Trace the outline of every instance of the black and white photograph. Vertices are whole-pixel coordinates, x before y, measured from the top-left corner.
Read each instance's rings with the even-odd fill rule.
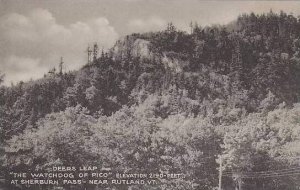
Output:
[[[300,1],[192,0],[0,0],[0,190],[300,190]]]

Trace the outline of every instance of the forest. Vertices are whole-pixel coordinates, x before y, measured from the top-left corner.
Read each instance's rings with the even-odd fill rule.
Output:
[[[112,189],[135,190],[139,189],[156,190],[212,190],[218,188],[220,163],[222,162],[222,190],[229,190],[297,190],[300,186],[300,39],[300,17],[282,12],[278,13],[270,12],[263,14],[242,14],[234,21],[226,25],[200,26],[196,23],[191,23],[191,32],[180,31],[170,22],[164,31],[131,34],[117,41],[113,47],[107,51],[102,51],[100,56],[76,71],[48,73],[42,78],[9,86],[0,85],[0,174],[8,180],[10,171],[32,171],[38,168],[60,165],[80,166],[85,165],[94,165],[100,168],[109,168],[113,171],[125,171],[135,173],[163,172],[170,173],[183,173],[186,177],[182,179],[167,180],[163,179],[156,185],[91,186],[77,185],[64,185],[62,189]],[[22,189],[6,182],[0,184],[4,190]],[[22,187],[23,189],[41,189],[37,186]],[[42,189],[54,189],[52,185]],[[0,76],[0,82],[6,79]]]

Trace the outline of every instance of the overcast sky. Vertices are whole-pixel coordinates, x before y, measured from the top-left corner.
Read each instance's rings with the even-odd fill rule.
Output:
[[[51,68],[58,65],[61,56],[63,56],[68,70],[78,69],[86,63],[86,54],[84,53],[88,45],[98,41],[99,46],[105,48],[112,47],[116,39],[133,32],[140,32],[153,31],[164,29],[167,23],[171,21],[180,29],[187,30],[190,21],[198,22],[199,25],[225,24],[235,19],[239,14],[254,12],[258,13],[267,12],[271,9],[275,12],[282,10],[288,13],[293,13],[295,16],[300,15],[300,1],[211,1],[189,0],[0,0],[0,70],[6,74],[5,79],[5,84],[15,83],[21,80],[25,81],[41,77]]]

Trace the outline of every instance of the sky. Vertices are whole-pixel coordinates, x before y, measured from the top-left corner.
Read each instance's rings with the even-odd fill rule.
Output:
[[[15,84],[19,81],[25,81],[40,78],[52,68],[58,66],[61,56],[63,56],[65,64],[66,70],[73,70],[78,69],[87,63],[87,56],[85,52],[88,45],[97,42],[100,48],[107,49],[113,46],[116,40],[130,33],[137,32],[157,31],[166,28],[167,22],[173,22],[178,29],[189,31],[189,22],[193,21],[203,26],[215,24],[226,24],[234,20],[239,14],[253,12],[257,13],[270,12],[268,11],[278,12],[282,10],[288,13],[292,13],[296,16],[300,15],[300,1],[220,1],[182,0],[0,0],[0,71],[5,74],[5,85]]]

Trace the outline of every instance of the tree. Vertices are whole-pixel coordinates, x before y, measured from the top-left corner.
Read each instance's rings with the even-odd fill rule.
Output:
[[[284,108],[279,108],[273,111],[266,113],[254,113],[239,121],[229,126],[228,125],[229,133],[228,130],[224,137],[224,147],[223,157],[227,173],[238,173],[245,176],[249,176],[249,178],[244,177],[244,185],[246,189],[256,189],[261,187],[263,182],[266,189],[292,189],[299,185],[299,176],[294,177],[282,174],[285,177],[278,178],[274,175],[269,175],[270,178],[262,178],[261,173],[267,173],[264,171],[271,171],[278,170],[289,171],[289,168],[297,167],[297,156],[299,152],[299,139],[296,134],[300,127],[299,120],[299,105],[296,104],[294,108],[290,109]],[[279,186],[276,184],[282,184]]]
[[[4,80],[4,76],[5,76],[0,70],[0,85]]]

